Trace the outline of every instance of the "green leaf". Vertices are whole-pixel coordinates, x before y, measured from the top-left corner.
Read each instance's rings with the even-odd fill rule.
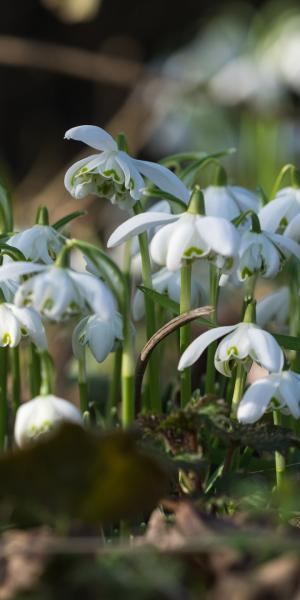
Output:
[[[13,246],[4,243],[0,241],[0,254],[2,255],[4,254],[9,256],[15,261],[25,261],[27,260],[23,253],[18,249]]]
[[[112,290],[118,301],[120,309],[123,305],[124,297],[125,296],[126,280],[124,275],[112,259],[103,251],[90,243],[79,240],[73,240],[74,246],[80,249],[89,259],[92,263],[96,271],[104,280]]]
[[[186,162],[197,161],[210,158],[220,158],[226,155],[231,154],[236,151],[233,147],[225,150],[214,153],[208,154],[205,152],[184,152],[170,155],[160,160],[160,164],[161,164],[169,168],[173,166],[176,166],[182,162]]]
[[[88,214],[88,212],[84,210],[79,210],[73,212],[69,214],[52,224],[52,227],[57,230],[61,229],[70,222],[75,219],[79,217],[84,216]]]
[[[128,432],[118,431],[101,436],[94,432],[85,431],[80,427],[68,424],[61,427],[58,432],[23,450],[9,451],[0,457],[0,478],[6,484],[0,487],[0,516],[5,515],[9,506],[9,515],[14,509],[22,524],[22,517],[46,523],[54,523],[58,520],[78,519],[85,522],[114,522],[131,516],[142,515],[144,511],[152,510],[160,497],[166,493],[168,478],[164,466],[149,452],[139,447],[136,440],[136,436]]]
[[[273,337],[275,338],[279,345],[285,348],[285,349],[294,350],[300,350],[300,338],[298,337],[291,336],[282,334],[276,334],[272,333]]]
[[[172,209],[174,210],[175,214],[181,213],[186,211],[187,207],[185,203],[174,196],[166,192],[152,188],[148,188],[144,191],[144,195],[150,197],[159,198],[160,200],[164,199],[168,201]]]
[[[230,148],[226,150],[214,153],[205,156],[195,161],[181,172],[180,178],[183,180],[187,178],[191,175],[196,171],[202,168],[208,164],[217,160],[227,155],[229,155],[235,152],[235,148]]]
[[[166,294],[162,294],[152,289],[146,287],[142,285],[138,286],[138,287],[143,293],[149,297],[156,303],[170,312],[175,315],[180,315],[180,305],[176,302],[169,298]],[[195,321],[196,322],[207,327],[214,327],[214,324],[208,320],[202,317],[198,317]]]
[[[0,215],[3,225],[4,231],[13,231],[13,215],[11,199],[10,193],[2,183],[0,183]]]

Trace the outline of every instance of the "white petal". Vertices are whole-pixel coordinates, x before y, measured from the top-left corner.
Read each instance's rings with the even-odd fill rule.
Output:
[[[138,321],[142,319],[145,313],[144,294],[140,291],[142,290],[136,290],[133,300],[132,313],[134,321]]]
[[[273,244],[263,235],[262,238],[263,243],[262,248],[262,254],[264,261],[265,265],[264,270],[262,273],[263,277],[269,278],[273,278],[277,275],[279,271],[281,266],[280,259],[280,255],[276,246]]]
[[[80,141],[91,147],[101,151],[109,150],[114,151],[118,150],[117,144],[110,134],[109,135],[106,131],[99,127],[91,125],[83,125],[81,126],[73,127],[66,132],[64,137],[69,140],[70,139]]]
[[[179,178],[171,171],[165,167],[156,163],[136,159],[132,159],[140,173],[141,173],[154,183],[158,188],[180,199],[187,204],[190,197],[190,192]]]
[[[20,308],[11,304],[11,310],[18,320],[21,325],[26,331],[36,346],[41,350],[47,350],[48,345],[45,330],[39,314],[35,310],[31,308]]]
[[[293,218],[287,226],[284,232],[284,236],[293,239],[295,242],[299,243],[300,239],[300,213]]]
[[[99,279],[94,276],[87,273],[76,273],[75,271],[69,270],[69,275],[79,289],[82,296],[90,307],[92,311],[99,315],[105,319],[110,319],[116,310],[116,304],[113,295],[107,286]]]
[[[277,387],[271,379],[267,378],[263,378],[251,385],[245,393],[238,407],[237,416],[238,421],[245,424],[250,424],[255,422],[262,417],[265,412],[272,397],[276,392]]]
[[[21,276],[29,274],[36,272],[44,271],[48,267],[46,265],[42,265],[23,261],[16,262],[11,262],[7,264],[0,266],[0,281],[4,281],[7,279],[15,279]]]
[[[170,223],[177,220],[180,215],[168,215],[160,213],[146,212],[134,216],[123,223],[112,233],[107,243],[107,247],[110,248],[116,246],[130,238],[152,228],[153,227]]]
[[[178,365],[178,370],[182,371],[184,369],[190,366],[197,361],[206,348],[213,342],[224,335],[234,330],[238,325],[231,325],[229,326],[224,326],[211,329],[197,337],[188,347],[182,355]]]
[[[84,357],[84,347],[87,342],[85,333],[86,329],[86,325],[89,318],[89,315],[81,320],[76,326],[73,331],[72,338],[72,348],[74,356],[79,360]],[[84,336],[82,340],[83,333]]]
[[[228,257],[232,257],[237,253],[240,241],[240,237],[234,226],[228,221],[222,218],[212,217],[198,217],[197,222],[197,228],[202,238],[204,239],[208,246],[218,254]]]
[[[114,345],[115,339],[114,331],[111,322],[106,321],[95,317],[91,317],[88,322],[87,327],[87,333],[88,345],[92,353],[96,360],[100,363],[104,361],[108,355],[112,350]]]
[[[4,304],[0,304],[0,347],[4,347],[7,346],[12,347],[16,347],[19,343],[21,339],[21,333],[20,326],[17,319],[10,309],[10,304],[2,303]]]
[[[226,219],[230,221],[241,213],[237,203],[234,198],[229,195],[226,188],[221,186],[210,186],[204,190],[205,210],[205,215],[212,217],[221,217]]]
[[[288,317],[289,305],[289,289],[286,285],[275,292],[268,294],[258,301],[256,308],[256,319],[257,323],[260,327],[264,327],[268,323],[274,319],[277,324],[284,325]]]
[[[262,366],[270,372],[278,372],[282,370],[284,362],[284,355],[279,345],[271,334],[257,327],[253,328],[249,329],[248,334],[252,348],[251,357]]]
[[[285,404],[294,418],[300,418],[300,410],[299,403],[297,397],[297,390],[294,389],[295,387],[292,382],[292,379],[286,380],[283,376],[280,386],[279,391],[280,389],[280,394]],[[297,388],[299,389],[299,382]]]
[[[278,246],[285,252],[287,251],[292,254],[295,255],[298,260],[300,260],[300,247],[295,241],[290,239],[285,236],[277,234],[271,233],[273,234],[268,234],[269,238]]]
[[[176,224],[171,223],[160,228],[154,235],[150,245],[150,252],[152,260],[159,265],[166,265],[168,249],[170,239],[173,234]]]
[[[117,156],[115,160],[119,163],[124,173],[125,177],[125,184],[128,189],[130,186],[130,182],[133,182],[134,185],[132,189],[130,189],[130,194],[133,198],[137,200],[141,197],[145,184],[143,179],[135,165],[133,160],[124,152],[120,151]]]
[[[259,211],[258,215],[262,229],[271,232],[275,232],[279,226],[280,222],[285,216],[294,201],[292,197],[288,196],[280,197],[274,199],[269,202]]]
[[[174,228],[172,234],[169,239],[166,261],[167,268],[171,271],[175,271],[179,269],[181,265],[182,259],[185,251],[188,250],[191,245],[193,246],[192,239],[193,241],[194,228],[193,224],[189,222],[179,222]]]
[[[99,155],[93,155],[88,157],[87,157],[76,162],[70,166],[65,175],[64,180],[64,184],[68,192],[72,195],[75,193],[76,184],[76,180],[74,180],[74,177],[81,168],[85,166],[93,159],[99,158]]]

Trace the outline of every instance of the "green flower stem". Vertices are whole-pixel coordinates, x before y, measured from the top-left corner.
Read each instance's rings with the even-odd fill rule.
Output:
[[[245,387],[247,375],[247,372],[241,362],[238,362],[237,366],[235,383],[233,392],[231,408],[231,417],[236,418],[238,406],[243,395]]]
[[[8,432],[8,416],[7,393],[7,383],[8,361],[8,348],[0,348],[0,446],[1,450],[5,450],[7,436]]]
[[[161,401],[159,385],[159,370],[158,355],[156,350],[154,350],[151,355],[148,368],[148,375],[150,399],[150,410],[157,413],[161,412]],[[147,232],[138,235],[142,264],[142,271],[143,283],[145,287],[152,289],[152,284],[151,265]],[[144,299],[145,303],[146,325],[146,331],[147,339],[150,339],[156,330],[155,308],[153,300],[145,295]],[[136,215],[142,212],[142,207],[138,201],[134,206],[134,211]],[[143,408],[148,409],[145,405]]]
[[[279,490],[282,486],[284,480],[285,468],[285,459],[283,455],[279,452],[275,450],[275,461],[276,477],[277,489]],[[282,421],[282,417],[279,411],[273,411],[273,421],[275,425],[280,426]]]
[[[78,382],[80,401],[80,408],[82,415],[87,412],[89,408],[88,405],[87,379],[86,376],[86,365],[85,348],[82,357],[78,361]]]
[[[191,262],[185,260],[181,268],[181,281],[180,304],[180,313],[183,313],[191,309]],[[191,368],[185,368],[180,374],[180,392],[181,408],[183,408],[187,405],[191,398]],[[181,356],[191,342],[191,325],[189,324],[180,328],[180,354]]]
[[[40,357],[33,343],[30,343],[28,350],[28,358],[29,380],[29,384],[30,388],[31,398],[38,396],[40,392],[41,382],[41,374],[40,370],[41,368],[40,361]]]
[[[290,298],[289,317],[289,321],[290,335],[300,337],[300,299],[299,294],[300,274],[300,270],[299,266],[298,261],[292,259],[290,266]],[[300,351],[296,351],[294,357],[292,361],[292,370],[300,374]]]
[[[121,418],[123,427],[126,428],[131,424],[134,418],[134,385],[135,363],[134,358],[133,335],[131,324],[131,309],[130,304],[129,289],[127,289],[124,300],[123,313],[123,323],[124,321],[123,332],[124,336],[122,358],[121,376],[122,398],[122,413]]]
[[[207,362],[205,382],[205,394],[213,394],[215,390],[215,376],[214,357],[217,345],[217,342],[213,342],[209,347],[207,353]],[[217,310],[219,294],[219,276],[218,271],[215,265],[210,264],[210,304],[214,307],[214,311],[211,316],[211,320],[213,321],[215,326],[217,326]]]
[[[40,395],[44,395],[53,394],[54,388],[54,368],[52,358],[48,352],[44,352],[40,354],[41,376]]]
[[[20,405],[20,393],[21,389],[20,372],[20,363],[19,346],[10,349],[10,364],[12,379],[12,405],[14,418],[16,415],[16,413]]]
[[[120,393],[120,386],[122,363],[122,346],[119,346],[114,353],[113,362],[114,360],[112,377],[110,385],[107,404],[106,411],[106,419],[108,424],[110,425],[112,421],[113,416],[117,406]]]
[[[281,186],[282,182],[287,174],[290,173],[292,182],[293,183],[295,168],[293,164],[287,164],[282,167],[282,168],[277,177],[273,186],[271,194],[271,198],[274,198],[276,195]]]

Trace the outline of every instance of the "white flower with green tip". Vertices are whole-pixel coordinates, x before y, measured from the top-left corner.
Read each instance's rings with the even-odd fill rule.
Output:
[[[4,302],[0,304],[0,347],[15,347],[19,345],[22,337],[28,337],[37,347],[41,351],[47,349],[47,340],[44,327],[39,314],[33,308],[20,308],[10,303]]]
[[[105,319],[110,319],[116,312],[116,303],[110,290],[101,280],[88,273],[77,272],[72,269],[54,265],[48,266],[20,261],[0,266],[0,282],[8,278],[19,277],[25,275],[34,275],[19,285],[15,298],[15,305],[20,306],[31,306],[43,316],[52,321],[64,320],[71,316],[89,311],[98,314]]]
[[[243,281],[255,274],[257,274],[265,278],[274,278],[282,268],[288,257],[293,254],[300,261],[300,246],[294,241],[282,235],[263,231],[260,232],[248,231],[242,235],[239,251],[239,262],[237,270],[238,279]]]
[[[50,264],[55,260],[57,255],[65,243],[65,237],[51,226],[37,224],[30,228],[15,234],[9,239],[8,244],[20,250],[28,260],[35,262],[40,262],[46,264]],[[5,257],[4,263],[9,261],[10,257]]]
[[[103,319],[98,315],[94,315],[85,317],[78,323],[73,332],[72,339],[72,345],[75,358],[80,359],[83,355],[84,347],[88,346],[96,361],[100,363],[105,360],[109,353],[113,351],[118,340],[123,340],[123,324],[121,315],[116,312],[110,319]]]
[[[152,259],[158,264],[166,267],[171,271],[177,271],[181,266],[184,259],[207,259],[216,264],[218,268],[227,270],[232,268],[233,262],[239,247],[240,237],[234,226],[228,221],[222,218],[204,216],[187,211],[176,215],[166,215],[159,213],[145,213],[137,215],[129,219],[118,227],[108,240],[108,247],[113,247],[137,235],[154,227],[161,226],[159,230],[154,236],[151,243],[150,250]]]
[[[239,422],[246,424],[252,424],[261,418],[267,410],[277,410],[285,414],[289,414],[296,418],[300,418],[300,375],[291,371],[283,371],[280,373],[273,373],[268,376],[254,382],[246,391],[240,402],[237,412],[237,418]]]
[[[300,189],[295,187],[288,187],[280,190],[276,195],[274,199],[268,202],[265,206],[261,208],[258,214],[262,229],[271,232],[275,232],[279,230],[284,230],[293,220],[296,216],[300,214]]]
[[[69,168],[65,176],[65,187],[72,196],[79,199],[91,194],[107,198],[113,203],[118,203],[120,207],[129,208],[135,204],[142,196],[146,186],[144,177],[146,177],[160,189],[174,196],[187,203],[189,198],[190,192],[174,173],[161,165],[152,162],[135,159],[130,156],[124,151],[119,149],[117,143],[109,134],[99,127],[88,125],[83,125],[69,129],[65,135],[65,139],[72,139],[82,142],[100,152],[77,162]]]
[[[83,421],[80,412],[72,403],[51,394],[43,396],[38,396],[20,406],[17,411],[14,429],[14,436],[16,444],[20,447],[25,447],[38,440],[52,431],[56,429],[64,422],[69,422],[83,426]]]
[[[224,375],[230,377],[231,371],[232,363],[237,361],[244,363],[246,367],[249,366],[251,361],[255,361],[270,372],[277,372],[282,370],[284,362],[284,355],[280,347],[273,336],[269,333],[261,329],[256,324],[243,322],[235,325],[222,326],[211,329],[197,337],[188,347],[183,354],[179,362],[178,369],[181,371],[195,363],[211,343],[224,336],[225,336],[216,349],[214,360],[215,368]]]

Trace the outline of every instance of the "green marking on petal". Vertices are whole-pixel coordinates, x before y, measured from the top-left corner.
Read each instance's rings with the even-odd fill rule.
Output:
[[[184,257],[191,258],[194,256],[199,256],[203,255],[203,250],[194,246],[192,246],[187,249],[186,249],[184,253]]]
[[[10,346],[12,342],[12,341],[11,337],[9,333],[5,333],[2,338],[3,344],[5,346]]]
[[[238,350],[236,346],[231,346],[231,347],[227,349],[227,355],[229,356],[233,355],[237,357],[238,357]]]
[[[244,268],[241,273],[242,279],[245,279],[246,277],[250,277],[254,274],[253,273],[248,267],[244,267]]]

